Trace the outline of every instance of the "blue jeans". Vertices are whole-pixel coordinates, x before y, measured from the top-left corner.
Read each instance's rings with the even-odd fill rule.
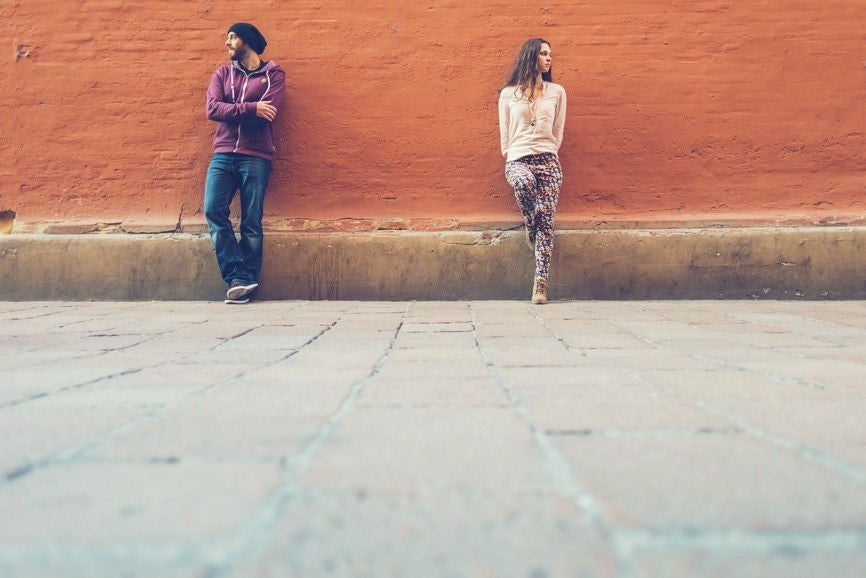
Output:
[[[224,281],[229,284],[236,279],[245,283],[255,282],[262,265],[263,243],[262,217],[265,193],[272,168],[272,161],[252,156],[227,153],[215,153],[207,170],[204,197],[204,210],[221,275]],[[240,191],[241,220],[240,227],[240,241],[237,240],[229,218],[229,208],[236,191]]]

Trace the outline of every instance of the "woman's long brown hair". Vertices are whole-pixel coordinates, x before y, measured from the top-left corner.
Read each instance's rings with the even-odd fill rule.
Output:
[[[542,44],[551,44],[542,38],[531,38],[524,43],[519,50],[511,72],[508,77],[500,92],[508,87],[516,87],[519,91],[533,94],[537,85],[538,67],[538,58]],[[549,71],[542,73],[542,81],[552,82],[552,66]]]

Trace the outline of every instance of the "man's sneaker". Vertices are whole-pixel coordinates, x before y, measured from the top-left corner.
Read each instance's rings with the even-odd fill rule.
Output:
[[[258,287],[258,283],[252,282],[246,284],[242,281],[235,279],[231,283],[226,293],[227,300],[237,300],[247,295],[253,291]]]
[[[225,299],[224,303],[227,304],[245,304],[249,302],[250,301],[249,297],[240,297],[242,298],[232,299]]]

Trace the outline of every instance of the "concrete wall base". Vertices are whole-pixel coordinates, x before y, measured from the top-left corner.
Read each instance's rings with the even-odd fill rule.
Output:
[[[671,229],[586,231],[558,231],[549,291],[551,299],[706,299],[729,298],[812,299],[866,299],[866,227],[767,228],[748,229]],[[529,299],[534,261],[520,231],[438,232],[385,231],[366,233],[270,233],[265,238],[265,259],[258,299],[396,300]],[[222,300],[225,286],[219,276],[210,240],[205,234],[115,234],[71,235],[12,234],[0,236],[0,300]]]

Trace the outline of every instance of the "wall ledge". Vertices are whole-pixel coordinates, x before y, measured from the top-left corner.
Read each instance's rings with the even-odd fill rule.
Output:
[[[707,299],[730,298],[808,299],[866,299],[866,226],[773,227],[734,228],[706,228],[561,230],[557,233],[550,279],[551,299]],[[384,230],[357,232],[274,232],[267,235],[259,299],[338,299],[355,300],[528,299],[535,260],[519,230],[431,231]],[[0,236],[0,300],[221,300],[225,287],[218,275],[210,239],[205,233],[136,234],[13,234]]]
[[[721,229],[866,226],[866,215],[860,213],[844,214],[832,214],[746,215],[742,214],[722,215],[689,214],[683,215],[662,213],[654,215],[597,217],[584,218],[565,215],[557,217],[556,224],[558,230],[567,231],[666,229]],[[460,231],[517,230],[523,225],[517,214],[508,214],[468,218],[389,217],[385,218],[299,218],[287,219],[267,218],[262,222],[267,233],[401,231]],[[207,225],[203,219],[152,219],[129,218],[119,219],[15,220],[14,226],[0,232],[28,234],[116,234],[207,233]]]

